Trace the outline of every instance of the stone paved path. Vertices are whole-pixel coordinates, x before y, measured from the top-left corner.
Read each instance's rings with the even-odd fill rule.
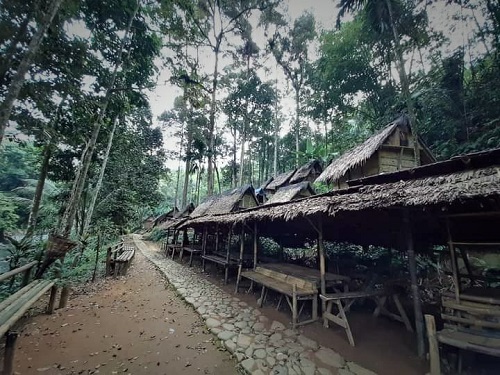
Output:
[[[134,242],[139,250],[160,269],[182,298],[199,313],[212,333],[217,336],[223,346],[234,356],[245,373],[255,375],[273,374],[280,375],[326,375],[330,374],[351,375],[373,375],[374,373],[352,362],[346,361],[342,356],[331,349],[325,347],[276,321],[271,321],[256,308],[250,306],[233,295],[227,293],[207,281],[191,269],[167,258],[162,253],[143,242],[139,236],[134,235]]]

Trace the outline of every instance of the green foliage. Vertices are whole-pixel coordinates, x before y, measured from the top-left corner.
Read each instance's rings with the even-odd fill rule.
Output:
[[[4,193],[0,191],[0,243],[5,239],[3,237],[5,232],[14,230],[17,226],[17,221],[19,217],[16,213],[16,207],[13,203]]]

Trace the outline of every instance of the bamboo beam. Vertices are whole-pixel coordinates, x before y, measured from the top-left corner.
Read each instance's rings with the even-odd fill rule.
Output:
[[[254,225],[253,238],[253,269],[255,270],[256,266],[257,267],[258,247],[258,237],[257,224],[255,221]]]
[[[325,276],[326,270],[326,266],[324,246],[323,235],[323,227],[321,219],[320,219],[318,227],[318,249],[319,255],[320,277],[320,290],[322,295],[326,295],[326,280]],[[326,302],[322,300],[322,312],[326,312]]]
[[[228,280],[229,272],[230,252],[230,247],[232,235],[233,226],[229,229],[227,242],[226,257],[225,273],[224,280],[224,284],[227,284]]]
[[[240,249],[238,267],[238,271],[236,285],[235,293],[237,293],[238,292],[239,284],[241,277],[242,267],[243,263],[244,243],[244,234],[245,236],[244,230],[244,226],[242,225],[240,237]]]
[[[36,265],[37,265],[38,261],[34,261],[27,264],[17,268],[5,273],[0,275],[0,281],[3,281],[7,279],[24,271],[29,270]]]
[[[409,267],[411,282],[411,287],[415,319],[415,324],[417,336],[417,352],[419,357],[423,357],[425,353],[424,334],[424,322],[417,280],[417,271],[414,244],[409,214],[409,210],[405,210],[403,219],[407,243],[407,250]]]

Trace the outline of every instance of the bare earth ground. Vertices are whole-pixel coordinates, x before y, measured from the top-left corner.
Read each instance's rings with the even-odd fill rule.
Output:
[[[126,277],[101,282],[89,292],[71,297],[67,308],[58,310],[51,316],[41,314],[25,322],[18,340],[14,368],[17,374],[212,374],[237,374],[235,362],[226,351],[218,350],[214,336],[207,332],[202,321],[196,312],[184,303],[166,283],[165,278],[138,250]]]

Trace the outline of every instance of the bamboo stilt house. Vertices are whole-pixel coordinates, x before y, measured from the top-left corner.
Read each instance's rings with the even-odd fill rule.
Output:
[[[347,181],[384,173],[389,173],[435,162],[435,159],[430,151],[425,145],[421,139],[417,139],[413,136],[407,116],[402,116],[368,139],[360,145],[348,151],[330,163],[316,180],[320,182],[324,182],[331,185],[333,189],[340,189],[348,186]],[[420,154],[419,160],[415,160],[415,142],[418,142]]]

